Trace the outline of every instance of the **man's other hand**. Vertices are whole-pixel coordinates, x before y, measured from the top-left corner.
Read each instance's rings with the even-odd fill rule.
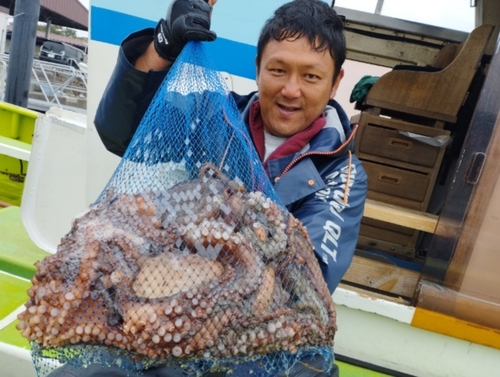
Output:
[[[154,45],[156,52],[163,58],[172,62],[176,59],[188,41],[212,41],[216,39],[216,34],[210,30],[210,22],[212,6],[217,1],[211,0],[207,2],[203,0],[172,0],[167,13],[166,19],[161,19],[157,25],[155,30]]]

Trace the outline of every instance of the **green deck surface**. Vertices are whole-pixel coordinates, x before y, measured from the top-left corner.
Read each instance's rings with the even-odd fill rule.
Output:
[[[0,331],[0,342],[8,344],[14,346],[30,350],[30,345],[27,339],[22,337],[21,332],[15,327],[19,320],[15,320],[15,321]]]
[[[389,375],[377,372],[357,366],[340,361],[335,361],[339,368],[339,376],[342,377],[389,377],[392,375]]]
[[[25,303],[28,298],[27,291],[31,285],[30,281],[19,279],[11,275],[6,274],[0,271],[0,289],[2,293],[0,296],[0,320],[4,318],[14,310]]]
[[[21,219],[20,208],[16,206],[0,209],[0,321],[8,316],[11,312],[24,304],[28,298],[27,291],[31,284],[29,280],[34,275],[35,269],[34,264],[37,260],[41,260],[48,254],[36,246],[29,237],[22,223]],[[29,349],[29,344],[28,340],[22,337],[20,331],[14,328],[18,321],[16,318],[13,322],[0,330],[0,342],[6,343],[13,346]]]
[[[36,270],[34,263],[43,259],[49,254],[36,246],[27,233],[22,223],[21,219],[20,208],[15,206],[0,209],[0,270],[18,276],[28,279],[32,278]]]
[[[0,320],[4,319],[13,311],[24,304],[28,298],[27,291],[31,284],[31,282],[24,279],[17,278],[14,276],[0,272]],[[6,343],[10,345],[29,349],[29,344],[28,340],[22,337],[20,331],[15,328],[15,326],[18,322],[17,318],[15,321],[4,328],[0,330],[0,342]]]
[[[5,318],[13,311],[24,304],[28,298],[27,291],[31,284],[29,281],[22,279],[0,272],[0,290],[2,293],[0,296],[0,320]],[[0,330],[0,342],[6,343],[11,345],[29,349],[29,344],[28,340],[22,337],[19,330],[14,327],[18,322],[17,318],[14,322]]]

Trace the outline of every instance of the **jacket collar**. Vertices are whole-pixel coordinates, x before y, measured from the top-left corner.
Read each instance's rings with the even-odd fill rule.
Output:
[[[303,153],[307,151],[331,152],[336,150],[340,152],[345,151],[346,148],[342,148],[343,144],[350,139],[353,131],[349,118],[338,102],[334,100],[330,100],[324,112],[326,119],[326,123],[322,130],[318,133],[310,140],[310,144],[306,144],[299,153]],[[251,132],[250,127],[250,112],[253,104],[259,100],[258,92],[254,92],[244,96],[240,96],[234,93],[238,108],[240,109],[242,118]]]
[[[325,183],[313,160],[305,157],[315,155],[323,155],[334,156],[346,154],[348,150],[353,148],[354,130],[345,112],[337,102],[332,100],[325,109],[324,113],[326,120],[326,124],[301,150],[284,157],[267,160],[267,173],[283,205],[288,206],[306,196],[325,188]],[[257,91],[246,96],[234,95],[237,105],[241,112],[242,118],[251,132],[250,119],[252,106],[258,99]],[[290,187],[295,188],[290,191]]]
[[[327,117],[323,114],[305,129],[291,136],[270,155],[268,160],[274,160],[300,152],[319,131],[321,131],[327,122]],[[249,118],[249,127],[251,135],[260,158],[262,161],[265,154],[264,127],[260,109],[260,101],[256,100],[250,105]],[[267,170],[267,161],[264,161],[264,166]]]

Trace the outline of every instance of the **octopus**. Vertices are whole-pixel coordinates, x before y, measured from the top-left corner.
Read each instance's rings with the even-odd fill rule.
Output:
[[[63,237],[56,253],[36,263],[37,270],[32,281],[24,311],[19,314],[17,327],[24,337],[43,348],[52,349],[79,344],[95,344],[115,347],[133,353],[137,359],[249,357],[279,351],[297,352],[301,347],[332,346],[336,328],[335,305],[324,280],[305,226],[285,209],[259,192],[247,192],[244,186],[224,176],[215,168],[209,165],[201,168],[198,178],[180,183],[166,190],[153,190],[136,194],[119,193],[109,186],[100,200],[75,219],[69,233]]]

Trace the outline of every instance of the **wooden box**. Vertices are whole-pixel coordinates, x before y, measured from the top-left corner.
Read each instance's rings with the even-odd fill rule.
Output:
[[[432,145],[423,142],[418,139],[431,139],[431,142],[445,140],[449,135],[449,131],[362,112],[352,120],[359,123],[359,129],[356,138],[356,153],[362,162],[368,176],[368,198],[387,203],[393,204],[420,211],[426,211],[439,170],[444,153],[446,148]],[[409,257],[414,255],[415,247],[419,232],[412,229],[397,226],[379,221],[363,219],[360,232],[359,245]]]

